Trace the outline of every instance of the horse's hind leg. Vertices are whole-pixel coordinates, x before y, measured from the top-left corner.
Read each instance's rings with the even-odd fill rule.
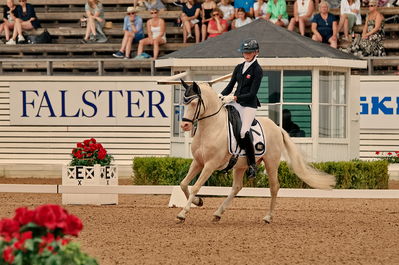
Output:
[[[238,169],[234,169],[233,174],[234,176],[232,188],[229,195],[228,196],[215,212],[213,215],[214,217],[213,221],[216,222],[220,220],[222,215],[233,199],[238,193],[242,188],[243,184],[243,177],[245,170],[245,168],[240,168]]]
[[[269,159],[266,163],[266,159],[263,160],[269,177],[269,183],[271,196],[271,200],[269,212],[267,214],[263,219],[266,223],[270,223],[272,220],[273,216],[273,212],[276,204],[277,194],[280,187],[278,179],[278,170],[280,159],[278,158],[274,158],[276,159]]]
[[[186,205],[181,211],[178,215],[177,218],[182,221],[184,221],[186,217],[186,215],[190,209],[191,207],[191,203],[193,203],[195,198],[203,184],[206,182],[212,173],[216,168],[216,166],[205,165],[197,181],[196,182],[193,186]]]
[[[188,187],[189,184],[200,171],[201,171],[202,167],[196,160],[193,160],[191,164],[188,172],[184,179],[181,181],[180,186],[186,197],[188,200],[190,193]],[[202,206],[203,202],[201,198],[197,197],[196,196],[193,202],[193,203],[198,206]]]

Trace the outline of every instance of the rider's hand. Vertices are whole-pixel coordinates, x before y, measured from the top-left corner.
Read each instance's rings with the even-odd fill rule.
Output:
[[[234,95],[229,95],[225,96],[223,99],[222,97],[222,102],[226,104],[230,103],[230,102],[234,101],[234,97],[235,99]]]

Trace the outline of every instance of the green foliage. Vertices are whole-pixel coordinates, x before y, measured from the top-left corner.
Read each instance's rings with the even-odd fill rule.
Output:
[[[387,161],[366,161],[354,160],[355,161],[313,163],[313,167],[325,172],[336,176],[337,180],[336,188],[341,189],[387,189],[389,176],[387,169],[388,164]],[[134,174],[133,181],[134,185],[179,185],[187,173],[192,160],[188,159],[172,157],[136,157],[133,161],[133,170]],[[278,176],[281,188],[307,188],[310,187],[297,177],[289,167],[285,161],[280,163],[278,171]],[[232,171],[226,174],[216,170],[204,185],[209,186],[232,186]],[[258,173],[256,179],[250,181],[244,177],[244,187],[269,187],[268,177],[262,164],[258,169]],[[196,183],[197,176],[190,184]]]

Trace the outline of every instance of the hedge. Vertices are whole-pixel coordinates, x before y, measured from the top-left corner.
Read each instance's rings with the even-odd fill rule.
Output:
[[[313,166],[325,172],[336,176],[337,182],[335,189],[387,189],[389,176],[388,173],[388,162],[383,160],[377,161],[368,161],[352,160],[354,161],[334,162],[328,162],[312,163]],[[137,157],[133,159],[133,183],[136,185],[179,185],[187,173],[192,160],[188,159],[172,157]],[[281,188],[308,188],[308,186],[295,175],[288,166],[286,162],[282,161],[279,166],[278,175]],[[232,186],[232,171],[226,174],[216,170],[204,185],[210,186]],[[244,186],[249,187],[268,187],[268,178],[262,164],[259,168],[256,179],[249,181],[244,176]],[[195,183],[196,177],[190,184]]]

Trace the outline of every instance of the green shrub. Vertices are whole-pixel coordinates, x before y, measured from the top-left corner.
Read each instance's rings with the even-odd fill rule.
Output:
[[[388,163],[385,161],[366,161],[354,160],[355,161],[313,163],[313,166],[320,170],[336,176],[337,182],[336,188],[343,189],[388,189],[388,173],[387,169]],[[134,185],[179,185],[187,173],[192,160],[188,159],[172,157],[136,157],[133,161],[133,170],[134,174],[133,181]],[[294,174],[285,161],[280,163],[278,174],[279,181],[282,188],[307,188],[308,186]],[[232,171],[226,174],[216,170],[204,185],[210,186],[232,186]],[[262,164],[258,169],[257,179],[249,181],[244,177],[244,186],[249,187],[269,187],[268,177]],[[198,176],[189,184],[194,184]]]

